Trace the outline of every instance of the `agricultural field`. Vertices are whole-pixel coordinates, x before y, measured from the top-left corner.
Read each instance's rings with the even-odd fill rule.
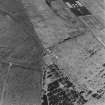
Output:
[[[104,0],[0,0],[0,105],[63,105],[104,105],[105,95],[105,32],[105,4]],[[54,101],[56,96],[56,102]]]

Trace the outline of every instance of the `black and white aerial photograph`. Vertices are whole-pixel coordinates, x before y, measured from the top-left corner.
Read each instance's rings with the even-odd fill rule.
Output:
[[[0,0],[0,105],[105,105],[105,0]]]

